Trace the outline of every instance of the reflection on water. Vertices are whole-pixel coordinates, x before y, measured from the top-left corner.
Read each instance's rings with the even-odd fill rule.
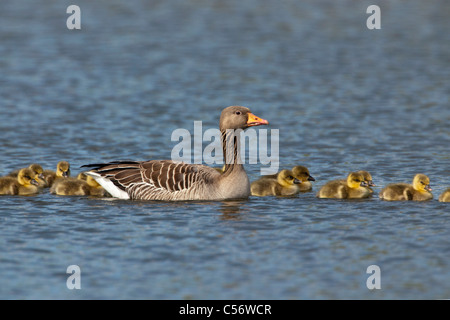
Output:
[[[169,158],[174,144],[170,134],[177,128],[191,129],[194,121],[202,121],[203,129],[217,128],[221,109],[229,105],[244,105],[271,123],[269,129],[280,129],[280,169],[305,164],[315,178],[312,191],[293,197],[253,197],[245,201],[203,202],[151,202],[53,196],[46,192],[32,197],[0,196],[0,298],[84,298],[217,299],[448,298],[450,278],[448,205],[437,201],[437,196],[449,186],[450,111],[448,107],[450,38],[447,0],[381,3],[382,30],[368,30],[365,26],[367,4],[346,0],[338,4],[332,1],[151,1],[76,1],[82,12],[82,30],[70,32],[65,26],[66,4],[59,2],[17,0],[0,2],[0,39],[0,130],[0,176],[35,161],[50,170],[61,160],[69,160],[75,177],[83,164],[123,159],[144,160]],[[325,182],[358,170],[369,170],[377,185],[373,198],[355,201],[317,199],[315,194]],[[430,176],[435,199],[422,203],[394,203],[379,201],[377,193],[390,182],[410,182],[419,171]],[[74,264],[81,266],[83,289],[75,292],[65,288],[67,266]],[[383,289],[375,292],[366,289],[366,268],[373,263],[381,267]],[[251,182],[259,177],[261,165],[245,165]]]
[[[246,200],[243,200],[239,201],[222,201],[219,210],[222,214],[219,219],[226,220],[240,220],[244,217],[241,216],[247,211],[245,209],[247,202]],[[244,209],[242,208],[244,205]]]

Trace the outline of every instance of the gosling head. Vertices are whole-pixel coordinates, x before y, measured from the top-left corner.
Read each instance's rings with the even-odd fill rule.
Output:
[[[315,181],[315,179],[310,175],[309,171],[306,167],[302,166],[295,166],[292,170],[292,172],[295,178],[296,178],[302,182],[307,181]]]
[[[416,174],[413,180],[413,188],[418,191],[423,192],[427,191],[431,191],[432,189],[430,186],[430,179],[424,174]]]
[[[44,179],[43,170],[42,166],[38,164],[31,164],[28,168],[33,171],[36,175],[36,180],[39,179],[43,180]]]
[[[23,169],[21,169],[18,174],[18,182],[22,185],[26,187],[29,187],[30,185],[34,185],[38,186],[39,184],[35,179],[36,175],[31,169],[27,168]]]
[[[363,175],[364,179],[364,180],[370,188],[372,186],[376,186],[376,185],[373,181],[371,174],[367,171],[362,170],[357,172],[360,173]]]
[[[59,177],[63,177],[65,178],[70,176],[70,165],[69,163],[65,161],[62,161],[57,164],[57,166],[56,175]]]
[[[83,173],[85,172],[82,172],[78,174],[77,177],[78,180],[82,180],[86,181],[87,180],[87,176]]]
[[[355,189],[362,186],[362,187],[366,187],[368,186],[364,179],[364,177],[361,173],[357,172],[352,172],[348,175],[347,180],[347,184],[350,188]]]
[[[94,178],[90,176],[85,176],[87,177],[86,180],[87,184],[91,187],[95,188],[99,188],[101,186]]]
[[[287,187],[291,186],[295,184],[300,184],[301,182],[300,180],[295,177],[294,176],[291,170],[282,170],[278,175],[277,180],[280,185]]]

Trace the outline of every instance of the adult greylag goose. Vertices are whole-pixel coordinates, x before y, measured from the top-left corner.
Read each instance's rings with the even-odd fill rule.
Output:
[[[413,184],[401,183],[397,183],[389,184],[384,188],[380,191],[379,197],[384,200],[393,201],[401,201],[405,200],[422,201],[429,200],[433,198],[431,191],[430,183],[430,179],[424,174],[416,174],[413,180]]]
[[[221,132],[223,153],[225,166],[222,174],[212,167],[198,164],[190,164],[168,160],[134,161],[118,161],[100,164],[93,164],[82,166],[92,168],[84,174],[91,176],[109,193],[114,197],[122,199],[143,200],[164,200],[168,201],[187,200],[219,200],[248,198],[250,194],[250,183],[241,160],[239,149],[240,131],[250,127],[269,124],[267,120],[262,119],[252,114],[248,108],[240,106],[232,106],[224,109],[221,113],[219,127]]]

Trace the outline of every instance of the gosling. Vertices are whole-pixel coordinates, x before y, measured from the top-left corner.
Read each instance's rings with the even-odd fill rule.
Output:
[[[32,164],[28,166],[28,169],[32,170],[34,172],[35,176],[35,180],[39,183],[39,187],[44,187],[46,184],[44,180],[43,169],[41,165],[37,164]],[[17,178],[19,173],[21,169],[17,169],[19,170],[15,170],[9,173],[8,176],[9,177]]]
[[[433,198],[431,191],[430,183],[430,179],[426,175],[422,174],[416,174],[413,180],[413,184],[401,183],[396,183],[387,185],[386,187],[382,189],[379,195],[380,199],[391,201],[401,201],[405,200],[422,201],[429,200]]]
[[[297,194],[299,191],[298,185],[301,184],[301,181],[294,177],[291,170],[282,170],[278,175],[276,179],[274,178],[268,178],[264,177],[256,181],[251,184],[251,194],[254,196],[289,196]]]
[[[46,187],[51,188],[55,181],[63,178],[67,178],[70,177],[70,165],[67,161],[62,161],[57,164],[56,172],[51,170],[44,170],[43,174]]]
[[[312,185],[311,181],[315,181],[315,178],[310,175],[308,168],[307,168],[303,166],[295,166],[292,170],[293,176],[302,182],[298,185],[301,192],[305,192],[313,190],[312,189]]]
[[[82,172],[83,173],[78,174],[77,179],[81,180],[86,181],[89,187],[89,195],[92,196],[99,197],[103,197],[107,196],[107,192],[106,191],[93,177],[89,176],[88,176]]]
[[[442,193],[439,197],[439,201],[442,202],[450,202],[450,188],[447,189],[447,190]]]
[[[22,196],[29,195],[33,195],[39,193],[39,183],[35,180],[36,174],[32,170],[28,168],[23,168],[18,173],[17,178],[9,177],[0,178],[0,195],[18,195]]]
[[[346,180],[333,180],[328,182],[321,188],[317,194],[317,197],[322,198],[349,199],[353,199],[368,198],[371,194],[370,190],[367,187],[367,183],[365,182],[363,174],[359,172],[352,172],[348,175]]]
[[[50,193],[62,196],[95,196],[99,197],[101,196],[105,196],[105,190],[91,177],[83,174],[79,174],[77,178],[72,178],[60,179],[56,180],[50,189]]]
[[[311,191],[312,189],[312,185],[311,181],[315,181],[315,178],[312,177],[309,172],[308,168],[304,166],[294,166],[291,171],[294,177],[298,179],[298,180],[302,183],[298,184],[299,190],[300,192],[304,192]],[[279,173],[275,173],[277,174],[267,175],[264,176],[260,179],[276,179]]]

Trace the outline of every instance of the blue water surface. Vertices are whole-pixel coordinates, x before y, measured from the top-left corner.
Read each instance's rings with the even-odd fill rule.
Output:
[[[203,129],[217,128],[221,109],[230,105],[243,105],[270,122],[268,129],[279,129],[279,163],[282,169],[305,164],[316,179],[313,191],[289,198],[253,197],[245,201],[167,203],[55,196],[46,192],[30,197],[0,196],[0,299],[450,299],[450,207],[436,199],[450,184],[450,67],[450,4],[446,1],[376,1],[381,9],[381,30],[369,30],[366,26],[368,1],[174,0],[25,1],[0,1],[0,176],[34,162],[52,170],[60,160],[70,161],[74,176],[84,164],[124,159],[169,159],[175,143],[170,136],[177,127],[192,131],[194,121],[202,121]],[[315,198],[315,193],[328,180],[346,177],[348,172],[362,169],[370,171],[377,185],[373,198],[353,201]],[[411,182],[416,172],[429,175],[435,199],[425,202],[383,202],[377,196],[383,186],[392,182]],[[67,7],[73,3],[81,8],[81,30],[66,29]],[[81,290],[69,290],[66,284],[69,265],[81,267]],[[369,265],[380,266],[381,289],[368,290]],[[245,164],[250,180],[259,178],[261,164]]]

